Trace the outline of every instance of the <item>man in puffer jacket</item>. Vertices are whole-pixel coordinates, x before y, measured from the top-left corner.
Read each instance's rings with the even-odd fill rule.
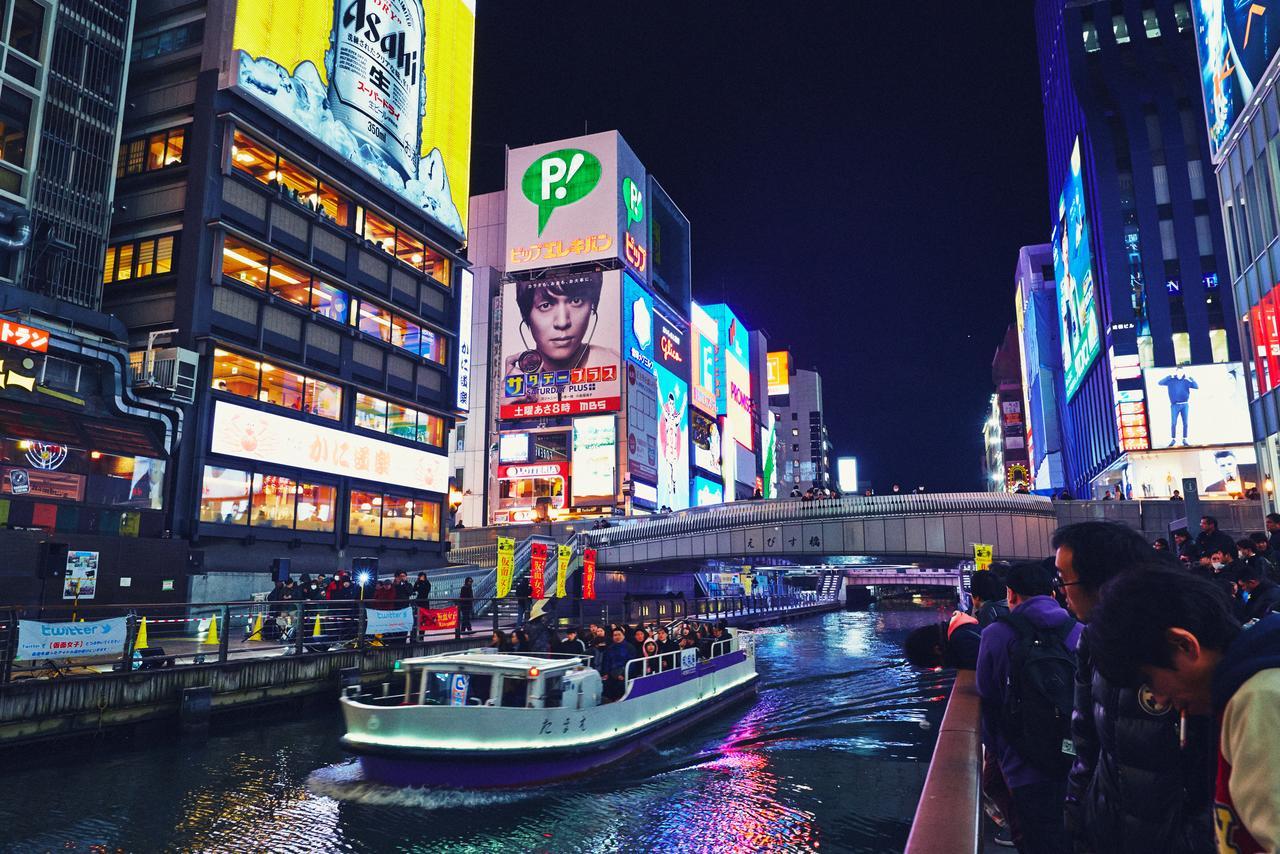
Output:
[[[1156,699],[1147,685],[1137,689],[1116,687],[1098,672],[1089,648],[1089,631],[1087,625],[1077,649],[1076,700],[1071,732],[1077,756],[1069,777],[1066,822],[1079,852],[1200,852],[1213,850],[1212,794],[1213,774],[1213,732],[1208,717],[1189,716],[1186,746],[1179,748],[1179,712]],[[1053,538],[1061,587],[1073,612],[1087,623],[1104,583],[1125,570],[1163,565],[1140,535],[1123,525],[1105,522],[1085,522],[1061,528]]]

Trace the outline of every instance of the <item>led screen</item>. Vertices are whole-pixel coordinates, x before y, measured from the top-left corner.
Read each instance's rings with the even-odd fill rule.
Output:
[[[359,1],[335,4],[326,0],[238,0],[232,45],[236,59],[234,77],[226,83],[258,100],[400,196],[418,210],[461,238],[465,233],[469,180],[473,53],[475,17],[473,0],[386,0],[377,4]]]
[[[1175,368],[1148,368],[1144,372],[1152,449],[1249,443],[1253,440],[1247,402],[1243,366],[1239,363],[1179,366]]]
[[[571,485],[574,505],[592,502],[613,503],[615,496],[615,482],[616,460],[614,415],[574,418],[572,432],[572,458]]]
[[[619,357],[620,280],[618,271],[594,271],[548,277],[532,281],[509,282],[504,286],[502,352],[503,375],[499,418],[512,419],[614,412],[620,409]]]
[[[657,365],[659,418],[658,504],[676,510],[689,507],[689,419],[687,383],[661,365]]]
[[[626,367],[628,397],[627,414],[627,458],[629,471],[633,480],[656,485],[658,468],[658,423],[657,380],[655,374],[629,362]]]
[[[729,435],[743,447],[750,451],[754,448],[751,380],[749,370],[735,357],[730,355],[725,360],[725,371],[728,389],[727,398],[727,424]]]
[[[696,474],[693,480],[694,500],[696,506],[707,506],[722,503],[724,498],[723,487],[721,483]]]
[[[721,475],[721,443],[720,430],[716,419],[695,410],[690,411],[690,426],[693,449],[693,461],[695,466],[717,475]]]
[[[1216,159],[1237,118],[1251,98],[1280,42],[1280,8],[1271,3],[1243,2],[1236,0],[1193,0],[1197,49],[1200,62],[1200,72],[1209,139]]]
[[[529,455],[529,433],[507,433],[499,436],[499,462],[503,464],[527,462]]]
[[[836,471],[838,488],[842,493],[853,494],[857,492],[858,481],[857,459],[853,457],[839,457],[836,461]]]
[[[1057,286],[1065,388],[1068,399],[1073,396],[1100,351],[1099,325],[1097,319],[1096,294],[1089,229],[1082,177],[1082,154],[1078,137],[1072,152],[1069,172],[1059,202],[1059,217],[1053,232],[1052,248]]]
[[[767,353],[767,366],[768,378],[767,387],[769,396],[789,395],[790,354],[787,350]]]
[[[653,369],[654,337],[653,298],[630,274],[624,274],[624,291],[623,344],[625,357],[651,373]]]

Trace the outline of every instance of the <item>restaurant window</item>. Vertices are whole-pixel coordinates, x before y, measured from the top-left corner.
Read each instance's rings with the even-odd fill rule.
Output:
[[[171,235],[131,241],[109,247],[104,258],[103,282],[107,283],[146,278],[171,272],[175,238]]]
[[[128,140],[121,143],[117,166],[117,177],[121,177],[155,171],[183,164],[185,154],[185,128],[175,128]]]
[[[386,433],[387,413],[387,401],[361,393],[356,393],[354,426],[382,433]]]
[[[352,204],[347,198],[337,193],[332,187],[321,182],[317,195],[318,202],[321,214],[331,219],[344,228],[349,228],[351,224],[351,214]]]
[[[301,410],[305,377],[288,370],[280,368],[265,362],[261,366],[261,383],[258,397],[260,401],[295,410]]]
[[[387,405],[386,432],[391,435],[411,441],[415,441],[416,433],[416,411],[388,401]]]
[[[215,349],[212,377],[212,387],[216,390],[225,391],[242,397],[257,398],[260,365],[257,361],[225,350]]]
[[[380,536],[382,496],[376,493],[367,492],[353,489],[350,493],[348,531],[351,535]]]
[[[441,365],[445,364],[447,356],[447,342],[443,336],[429,329],[423,329],[420,351],[421,356],[431,361]]]
[[[312,284],[312,295],[311,310],[316,314],[344,325],[348,324],[350,320],[350,314],[351,300],[345,291],[318,280]]]
[[[420,330],[416,325],[411,323],[401,316],[396,315],[391,317],[390,326],[391,343],[395,346],[409,350],[417,356],[417,339],[420,335]],[[412,325],[414,332],[409,331]]]
[[[414,501],[410,498],[391,495],[383,495],[383,502],[382,527],[381,536],[390,538],[411,539]]]
[[[359,304],[359,328],[362,332],[378,338],[385,342],[389,342],[391,338],[391,313],[376,305],[362,300]]]
[[[304,308],[309,308],[309,295],[311,278],[309,272],[275,255],[271,255],[269,273],[270,291],[294,304]]]
[[[255,179],[263,183],[267,183],[275,179],[276,159],[275,152],[252,137],[236,129],[233,134],[232,162],[233,167],[245,172]]]
[[[305,200],[315,202],[314,197],[318,188],[318,179],[300,167],[281,157],[277,166],[276,183],[288,190],[294,191]]]
[[[230,236],[225,236],[223,243],[222,272],[223,276],[261,290],[266,288],[269,254],[238,239]]]
[[[414,500],[413,539],[425,541],[438,541],[440,537],[440,506],[438,502],[422,500]]]
[[[244,524],[248,517],[250,490],[250,478],[246,472],[214,466],[206,466],[204,470],[200,508],[200,518],[202,522],[211,522],[229,524]]]
[[[444,443],[445,422],[443,418],[429,413],[419,412],[416,433],[416,442],[442,447]]]
[[[292,528],[294,524],[294,514],[297,491],[297,485],[293,480],[275,475],[254,474],[253,479],[251,514],[251,525],[262,527]]]
[[[334,531],[334,509],[336,502],[336,487],[330,485],[299,483],[297,487],[296,514],[296,530],[330,532]]]
[[[305,389],[303,411],[313,415],[335,420],[340,420],[342,412],[342,387],[335,383],[308,377],[305,382]]]
[[[367,209],[362,209],[363,214],[360,233],[363,238],[374,243],[377,247],[390,254],[394,254],[396,244],[395,235],[395,227],[389,222],[377,214]]]
[[[421,269],[426,251],[425,243],[406,231],[399,229],[396,234],[395,245],[396,249],[395,254],[398,259],[416,268]]]

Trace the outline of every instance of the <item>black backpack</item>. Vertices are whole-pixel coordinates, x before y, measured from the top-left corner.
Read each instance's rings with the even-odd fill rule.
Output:
[[[1071,617],[1055,628],[1038,628],[1024,614],[1010,614],[999,618],[1014,630],[1016,637],[1010,653],[1008,683],[1001,714],[1001,730],[1005,739],[1029,765],[1047,775],[1054,776],[1064,775],[1069,768],[1074,755],[1070,732],[1070,721],[1074,703],[1074,675],[1076,668],[1076,656],[1065,644],[1076,623]]]

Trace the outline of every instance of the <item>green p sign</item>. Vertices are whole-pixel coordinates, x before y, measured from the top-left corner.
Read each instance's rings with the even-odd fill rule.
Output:
[[[644,218],[644,200],[643,193],[640,188],[632,178],[628,177],[623,180],[622,188],[623,200],[626,207],[628,218],[627,225],[628,229],[632,223],[642,223]]]
[[[522,191],[526,198],[539,209],[538,234],[542,232],[555,208],[571,204],[582,199],[596,187],[602,174],[601,164],[598,158],[590,152],[577,149],[563,149],[544,155],[533,162],[526,171],[522,179]]]

